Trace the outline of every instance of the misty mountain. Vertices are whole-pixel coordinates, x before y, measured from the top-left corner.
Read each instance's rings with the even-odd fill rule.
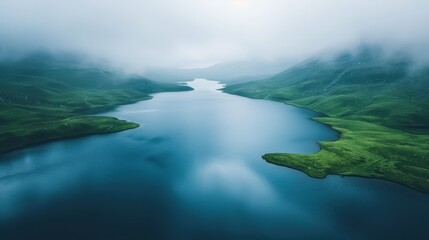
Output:
[[[353,119],[364,119],[368,121],[380,123],[394,127],[410,129],[419,128],[427,129],[429,121],[429,68],[420,67],[415,69],[412,61],[404,55],[386,57],[378,48],[362,48],[358,51],[352,52],[345,52],[330,60],[312,58],[282,72],[259,81],[229,86],[226,91],[249,96],[286,101],[318,110],[335,117],[347,117]]]
[[[114,118],[87,115],[111,109],[117,106],[151,98],[149,94],[164,91],[178,91],[189,90],[190,88],[173,84],[160,84],[139,76],[127,75],[106,67],[79,62],[77,58],[68,56],[56,57],[44,54],[36,54],[25,58],[11,61],[3,60],[0,64],[0,153],[9,151],[34,144],[59,139],[91,134],[115,132],[139,126],[137,124],[131,123]]]
[[[170,82],[188,81],[197,78],[204,78],[212,80],[216,80],[226,82],[241,82],[261,79],[281,71],[290,65],[289,61],[282,60],[284,61],[245,61],[223,62],[204,68],[180,69],[176,69],[172,68],[168,69],[160,69],[162,68],[147,70],[144,74],[145,76],[159,81]]]
[[[108,65],[98,64],[86,61],[78,55],[63,55],[57,56],[46,53],[40,52],[14,60],[6,59],[0,61],[0,74],[4,76],[0,81],[7,79],[6,76],[18,76],[23,75],[43,78],[38,81],[42,81],[48,79],[55,81],[74,87],[101,89],[128,88],[134,87],[134,90],[154,89],[158,86],[150,80],[140,75],[132,74],[127,74],[118,69],[111,68]],[[33,83],[37,84],[37,81]]]

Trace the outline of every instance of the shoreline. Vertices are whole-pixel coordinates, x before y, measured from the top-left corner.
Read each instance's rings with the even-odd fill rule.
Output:
[[[4,144],[0,145],[0,156],[23,149],[30,147],[57,141],[88,136],[115,133],[137,128],[141,125],[109,116],[103,116],[98,114],[107,113],[120,106],[132,104],[142,101],[150,100],[154,97],[143,93],[142,96],[135,99],[131,99],[109,105],[99,106],[83,109],[77,109],[70,112],[62,112],[55,109],[48,110],[17,105],[4,105],[11,108],[13,111],[18,112],[25,108],[25,116],[20,117],[34,118],[23,122],[5,124],[4,128],[8,127],[9,129],[1,134],[1,138],[5,139]],[[186,91],[190,89],[178,88],[175,90],[166,92]]]
[[[418,135],[360,120],[355,120],[336,118],[330,117],[326,114],[308,107],[276,99],[252,97],[252,94],[228,92],[227,88],[225,93],[256,99],[261,99],[283,103],[295,107],[308,109],[318,113],[322,113],[322,117],[315,117],[311,119],[331,128],[340,133],[339,138],[332,141],[322,141],[317,143],[321,149],[315,153],[309,154],[269,153],[265,154],[261,157],[268,163],[301,171],[310,177],[318,179],[322,179],[329,175],[361,177],[375,179],[384,180],[405,186],[425,194],[429,194],[429,180],[425,177],[423,172],[414,174],[407,173],[408,167],[407,162],[403,163],[402,161],[406,161],[408,156],[416,153],[412,150],[425,148],[417,143],[410,148],[398,149],[395,144],[402,147],[403,143],[410,143],[419,139],[423,142],[428,137],[424,135]],[[421,153],[424,159],[427,159],[424,150]]]
[[[21,143],[6,147],[0,148],[0,156],[24,149],[31,147],[45,144],[57,141],[78,138],[93,135],[99,135],[115,133],[133,129],[138,128],[140,125],[136,123],[130,122],[113,117],[93,116],[84,116],[85,118],[89,118],[84,120],[83,124],[91,124],[90,126],[86,126],[85,129],[78,132],[73,127],[66,129],[60,130],[43,138],[34,138],[30,135],[25,137]],[[27,141],[24,139],[32,139]],[[87,121],[90,120],[90,123]]]

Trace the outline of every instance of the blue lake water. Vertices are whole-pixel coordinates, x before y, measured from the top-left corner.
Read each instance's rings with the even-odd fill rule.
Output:
[[[313,179],[298,171],[269,164],[260,158],[261,154],[272,152],[311,153],[319,149],[316,141],[336,139],[337,133],[326,126],[311,120],[316,114],[307,110],[269,101],[249,99],[224,93],[216,90],[222,86],[213,81],[198,80],[188,83],[195,91],[155,94],[153,99],[120,107],[104,115],[113,116],[142,124],[139,128],[114,134],[91,136],[45,144],[0,156],[0,239],[232,239],[385,239],[426,239],[429,234],[429,196],[399,185],[385,181],[358,178],[331,176],[323,180]]]

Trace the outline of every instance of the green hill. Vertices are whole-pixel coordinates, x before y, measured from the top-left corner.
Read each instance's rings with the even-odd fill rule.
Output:
[[[313,177],[322,178],[329,174],[367,177],[384,179],[400,183],[425,192],[429,191],[429,68],[414,68],[410,60],[405,57],[386,58],[377,50],[366,48],[355,54],[346,53],[330,61],[311,59],[269,78],[259,81],[228,86],[224,92],[254,98],[267,99],[310,108],[325,115],[315,119],[330,125],[341,133],[341,139],[333,142],[321,142],[321,151],[315,154],[304,155],[288,154],[267,154],[262,157],[272,163],[298,169]]]
[[[6,61],[0,62],[0,154],[35,144],[60,139],[92,134],[110,133],[137,127],[139,125],[110,117],[91,116],[87,115],[107,110],[117,106],[151,98],[148,94],[164,91],[179,91],[186,90],[190,88],[171,84],[160,84],[138,76],[130,76],[113,70],[80,63],[77,59],[69,58],[55,58],[49,55],[39,54],[27,58],[14,61]]]

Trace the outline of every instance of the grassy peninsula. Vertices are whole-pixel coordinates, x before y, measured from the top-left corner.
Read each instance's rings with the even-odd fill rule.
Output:
[[[300,170],[312,177],[323,178],[330,174],[375,178],[388,180],[405,185],[423,192],[429,193],[429,68],[416,68],[406,57],[386,58],[379,51],[372,49],[362,49],[356,53],[345,53],[330,61],[311,59],[269,78],[257,81],[228,86],[224,91],[233,94],[254,98],[277,101],[308,108],[324,114],[315,120],[328,124],[341,133],[340,139],[332,142],[320,142],[321,150],[314,154],[300,154],[272,153],[262,156],[268,162]]]
[[[138,127],[138,124],[111,117],[93,116],[89,115],[111,109],[117,106],[151,98],[149,94],[164,91],[181,91],[186,90],[190,88],[173,84],[159,84],[139,76],[132,76],[113,70],[82,63],[71,57],[58,58],[43,54],[37,54],[26,58],[13,61],[9,60],[0,62],[0,153],[4,153],[36,144],[61,139],[93,134],[100,134],[116,132]]]

